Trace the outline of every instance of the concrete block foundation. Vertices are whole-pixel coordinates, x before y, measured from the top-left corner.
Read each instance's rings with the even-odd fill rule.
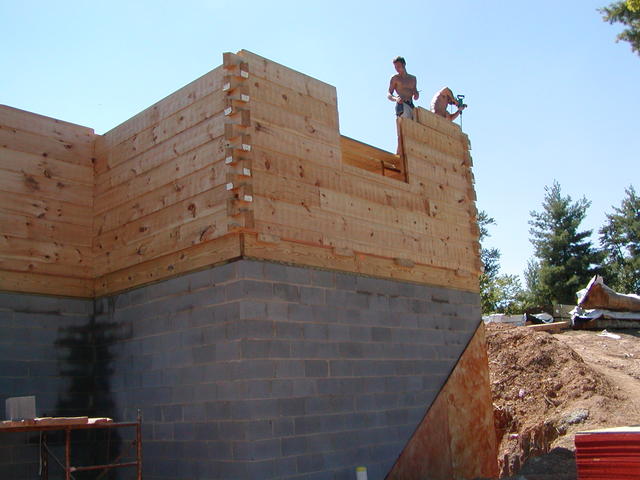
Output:
[[[480,322],[479,296],[475,293],[252,260],[241,260],[92,301],[55,299],[30,295],[2,294],[1,312],[6,341],[0,359],[3,396],[37,395],[38,414],[109,415],[120,421],[134,420],[139,408],[143,416],[144,479],[285,478],[289,479],[354,478],[356,466],[366,465],[370,479],[385,479],[451,372]],[[22,478],[13,454],[25,446],[1,443],[2,477]],[[65,355],[84,359],[86,370],[65,368]],[[69,388],[82,382],[90,388]]]

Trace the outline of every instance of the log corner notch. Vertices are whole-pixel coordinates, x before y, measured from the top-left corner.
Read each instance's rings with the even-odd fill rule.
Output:
[[[340,135],[336,87],[244,50],[222,55],[223,64],[101,136],[87,129],[8,108],[0,110],[0,133],[4,138],[0,163],[0,213],[9,220],[0,252],[0,289],[86,297],[111,294],[241,256],[448,287],[477,293],[480,266],[474,190],[468,139],[457,126],[419,107],[416,121],[403,121],[398,131],[403,147],[403,158]],[[50,195],[50,182],[65,184],[65,196]],[[17,188],[11,178],[24,176],[23,170],[34,180]],[[62,217],[41,219],[38,214],[60,211]],[[25,127],[33,116],[37,132]],[[47,163],[45,175],[36,173],[43,163]],[[73,143],[74,149],[60,147],[60,142]]]
[[[252,145],[250,131],[251,124],[249,82],[249,65],[240,56],[226,51],[223,55],[223,67],[224,71],[222,91],[225,97],[224,122],[225,156],[224,163],[228,166],[225,189],[231,194],[227,201],[228,231],[240,233],[254,228],[253,211],[252,207],[253,199],[252,174]]]

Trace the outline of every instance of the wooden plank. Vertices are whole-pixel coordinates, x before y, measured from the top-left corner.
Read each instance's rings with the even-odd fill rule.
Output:
[[[166,118],[186,108],[190,105],[222,88],[224,69],[220,66],[183,87],[104,134],[104,147],[108,149],[126,140],[140,132],[156,124],[162,119]]]
[[[95,210],[98,215],[118,206],[145,195],[155,190],[177,182],[184,184],[187,179],[192,180],[191,175],[196,171],[210,179],[218,179],[216,183],[220,184],[224,182],[224,175],[228,168],[223,162],[225,150],[225,139],[221,137],[174,159],[168,161],[153,169],[137,175],[130,177],[123,172],[122,178],[128,179],[107,190],[95,195]]]
[[[320,191],[319,187],[302,182],[297,181],[289,177],[275,175],[262,171],[253,170],[252,175],[253,181],[252,183],[254,196],[261,196],[270,199],[283,201],[309,207],[313,206],[320,207]]]
[[[52,138],[66,142],[77,143],[84,143],[91,144],[94,140],[95,134],[93,129],[57,119],[18,109],[4,105],[0,105],[0,125],[11,128],[41,135],[45,137]]]
[[[96,280],[96,296],[110,295],[124,290],[165,279],[197,269],[214,265],[218,263],[238,258],[242,254],[239,234],[231,234],[216,239],[192,246],[183,250],[172,252],[162,257],[103,275]]]
[[[37,240],[21,238],[11,235],[2,235],[0,238],[0,258],[4,259],[23,260],[27,262],[37,262],[43,264],[58,264],[71,269],[82,266],[90,268],[92,261],[92,251],[91,247],[66,244],[52,242],[45,239]],[[66,273],[73,277],[73,269]]]
[[[308,138],[332,145],[340,145],[340,135],[338,129],[334,127],[325,125],[317,120],[310,114],[306,112],[291,112],[261,101],[258,99],[252,98],[250,102],[251,120],[257,128],[259,124],[267,123],[269,125],[276,125],[285,131],[298,134]]]
[[[12,150],[39,155],[46,158],[52,158],[77,165],[92,166],[93,144],[89,142],[72,142],[44,136],[13,128],[0,125],[0,147]]]
[[[27,195],[34,199],[45,198],[74,204],[80,206],[91,207],[93,200],[93,187],[85,184],[79,184],[68,181],[62,181],[53,177],[38,176],[20,172],[16,172],[5,170],[0,168],[0,191]]]
[[[9,256],[0,255],[0,271],[6,271],[34,273],[72,277],[83,278],[89,281],[93,281],[93,270],[92,266],[86,265],[70,265],[58,263],[40,262],[32,258],[16,258]]]
[[[32,273],[5,271],[0,272],[0,291],[7,291],[27,293],[45,294],[75,297],[92,298],[94,294],[94,282],[85,278],[69,277],[57,275],[48,275]]]
[[[429,110],[422,107],[418,107],[414,111],[415,122],[430,128],[450,137],[458,137],[464,135],[459,125],[435,114]]]
[[[140,155],[161,145],[171,149],[176,148],[192,137],[194,132],[206,132],[209,140],[224,134],[224,117],[223,112],[225,104],[222,95],[212,95],[212,101],[205,99],[201,102],[162,121],[151,128],[139,132],[125,141],[109,148],[97,157],[96,170],[100,174],[108,168],[112,168],[122,163],[135,158]],[[196,144],[191,143],[191,149],[207,140],[202,140]]]
[[[319,80],[267,59],[246,50],[241,50],[236,54],[249,64],[250,79],[252,80],[254,76],[258,76],[296,91],[310,96],[329,104],[337,105],[337,95],[335,87]]]
[[[337,130],[339,125],[338,112],[335,104],[329,104],[309,96],[304,93],[298,92],[262,78],[254,78],[247,82],[249,86],[249,93],[251,100],[259,100],[270,104],[277,108],[307,116],[322,124]]]
[[[412,268],[408,268],[397,265],[393,259],[378,258],[374,256],[357,254],[352,257],[347,257],[334,254],[331,248],[314,246],[285,241],[281,241],[276,244],[260,243],[254,235],[246,234],[244,238],[244,247],[245,257],[259,259],[284,262],[288,263],[363,274],[381,278],[388,278],[425,284],[455,288],[476,293],[479,291],[477,278],[456,275],[454,271],[419,265]]]
[[[322,232],[323,244],[342,248],[357,242],[370,253],[391,257],[401,256],[417,260],[421,263],[438,265],[455,269],[462,268],[468,263],[467,258],[473,258],[473,250],[476,246],[469,243],[459,242],[454,239],[445,241],[428,236],[395,229],[368,221],[324,211],[313,207],[307,207],[256,197],[253,204],[255,219],[259,221],[294,227],[304,230]]]
[[[135,244],[127,244],[113,251],[101,251],[99,244],[95,250],[96,254],[95,267],[97,275],[102,275],[135,265],[149,261],[174,252],[178,252],[186,248],[228,234],[228,218],[225,204],[219,211],[211,215],[188,222],[169,230],[162,231]]]
[[[137,219],[161,210],[171,205],[205,191],[221,186],[224,178],[218,174],[210,172],[210,167],[205,167],[204,169],[197,171],[190,175],[176,180],[169,184],[140,196],[96,216],[95,231],[100,234],[134,221]]]
[[[467,145],[462,142],[463,137],[455,138],[446,135],[412,121],[401,123],[401,130],[403,138],[403,144],[406,150],[407,146],[405,142],[408,140],[414,140],[418,143],[426,144],[439,151],[457,158],[465,158],[468,151]]]
[[[462,242],[472,242],[477,241],[476,235],[472,233],[468,225],[462,226],[444,222],[436,218],[432,218],[425,210],[413,211],[372,202],[346,194],[325,189],[320,189],[320,201],[322,209],[339,214],[347,215],[367,221],[371,221],[404,231],[414,232],[418,234],[431,236],[443,240],[455,239]]]
[[[275,125],[261,121],[259,125],[252,125],[251,132],[251,137],[254,148],[260,148],[299,158],[306,161],[313,161],[336,168],[339,168],[342,163],[341,158],[341,148],[337,145],[332,145],[309,139],[286,131]]]
[[[134,220],[128,222],[108,231],[103,231],[95,236],[95,243],[97,247],[105,251],[112,251],[123,245],[137,244],[148,238],[156,235],[165,230],[170,230],[178,227],[197,218],[210,216],[226,208],[226,199],[231,196],[223,184],[213,189],[199,193],[196,195]]]
[[[23,195],[14,193],[0,192],[0,210],[7,212],[16,214],[34,219],[44,219],[61,223],[66,223],[90,227],[92,226],[93,218],[93,214],[91,208],[57,201],[49,199],[35,198],[31,195]]]
[[[72,164],[51,158],[42,157],[42,156],[29,153],[15,151],[4,148],[0,148],[0,168],[6,170],[17,172],[22,172],[29,175],[43,176],[49,178],[56,178],[61,181],[78,183],[88,185],[93,188],[94,178],[93,167]]]
[[[419,160],[410,153],[408,155],[407,162],[409,169],[409,181],[414,184],[420,180],[432,182],[440,184],[448,188],[453,188],[461,192],[466,193],[473,187],[470,171],[453,171],[431,163],[422,159]],[[411,177],[414,177],[413,182]]]
[[[53,242],[60,242],[78,246],[91,246],[92,231],[91,227],[86,226],[55,222],[42,219],[34,219],[0,210],[0,234],[41,241],[40,240],[47,239]]]

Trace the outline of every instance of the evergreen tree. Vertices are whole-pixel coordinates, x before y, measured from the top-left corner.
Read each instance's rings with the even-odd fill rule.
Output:
[[[484,267],[483,272],[480,277],[480,290],[482,313],[487,314],[496,312],[499,313],[515,313],[521,310],[521,302],[522,290],[519,279],[514,275],[499,275],[500,267],[499,263],[501,252],[496,248],[489,248],[481,247],[480,255]],[[481,243],[489,236],[488,227],[496,224],[495,220],[489,216],[485,211],[480,211],[478,217],[478,221],[480,232],[480,241]]]
[[[597,251],[593,248],[590,239],[592,230],[578,231],[579,227],[586,215],[586,211],[591,203],[584,198],[574,203],[570,196],[562,197],[560,184],[555,181],[551,187],[545,187],[545,196],[541,212],[531,211],[530,229],[531,239],[538,262],[535,284],[533,290],[541,303],[546,304],[558,303],[565,304],[575,304],[577,291],[586,285],[595,272],[594,265],[598,265],[600,257]]]
[[[608,286],[622,293],[633,293],[640,294],[640,199],[632,186],[625,190],[626,195],[619,208],[613,207],[615,213],[607,214],[607,222],[599,231],[601,244],[605,256],[604,267],[606,274],[605,280]]]
[[[633,51],[640,55],[640,0],[626,0],[614,2],[598,11],[603,15],[603,20],[611,24],[616,23],[620,23],[628,27],[617,35],[617,41],[624,41],[629,42]]]

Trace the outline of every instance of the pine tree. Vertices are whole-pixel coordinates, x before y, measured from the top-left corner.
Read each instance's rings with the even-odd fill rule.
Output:
[[[545,196],[541,212],[531,211],[530,229],[531,239],[538,262],[536,276],[537,283],[534,287],[539,301],[546,303],[575,304],[577,291],[584,287],[595,272],[594,266],[599,264],[600,256],[592,246],[590,238],[592,230],[579,231],[579,227],[591,202],[584,198],[574,203],[570,196],[563,197],[559,183],[555,181],[551,187],[545,187]]]
[[[632,186],[625,190],[626,195],[619,208],[613,207],[615,213],[607,214],[607,222],[599,231],[601,245],[605,254],[604,267],[607,276],[604,281],[613,289],[622,293],[633,293],[640,294],[640,198]]]
[[[605,7],[598,10],[603,16],[603,20],[611,24],[616,23],[621,23],[627,27],[617,36],[617,41],[625,41],[630,43],[632,49],[636,54],[640,55],[640,0],[626,0],[622,1],[616,1]]]

